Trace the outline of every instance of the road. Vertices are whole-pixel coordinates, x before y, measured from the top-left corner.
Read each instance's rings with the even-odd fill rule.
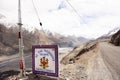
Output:
[[[0,72],[11,70],[19,70],[19,57],[18,56],[15,58],[3,61],[0,61]],[[29,57],[28,55],[26,56],[25,57],[25,61],[26,69],[32,69],[32,53],[29,53]],[[66,54],[67,56],[67,52],[68,53],[73,49],[71,48],[59,48],[59,60],[61,60],[63,56],[64,57]]]
[[[97,53],[101,53],[97,56],[97,54],[89,60],[91,66],[92,63],[93,64],[89,71],[90,72],[90,76],[88,80],[120,80],[120,46],[118,47],[106,42],[100,42],[99,45],[99,52]],[[3,62],[0,62],[0,72],[6,71],[9,70],[19,70],[19,58],[15,58],[13,59],[7,60]],[[26,66],[27,70],[29,67],[31,70],[32,64],[32,57],[31,55],[33,54],[28,54],[30,55],[25,57]],[[59,59],[61,60],[63,56],[63,55],[67,55],[68,54],[64,54],[64,51],[66,52],[68,51],[65,51],[66,49],[65,50],[63,49],[58,50],[60,51],[59,54],[60,54]],[[68,53],[70,50],[68,49],[69,50]]]
[[[110,72],[111,72],[111,74],[114,80],[120,80],[120,47],[112,45],[112,44],[105,42],[103,42],[99,44],[100,46],[101,55],[105,64]]]
[[[16,57],[16,58],[3,61],[3,63],[1,60],[0,67],[0,72],[11,70],[19,70],[19,57]],[[32,63],[32,56],[30,54],[29,56],[25,56],[25,63],[26,61],[25,65],[26,63],[26,68],[31,68],[32,66],[31,67]]]

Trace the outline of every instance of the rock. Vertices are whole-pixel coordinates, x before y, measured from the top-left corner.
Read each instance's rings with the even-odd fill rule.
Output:
[[[6,80],[4,79],[9,78],[7,79],[10,80],[12,79],[8,79],[11,78],[15,78],[13,79],[12,80],[13,80],[16,78],[14,77],[20,73],[19,71],[10,70],[10,71],[1,72],[0,75],[0,80]]]
[[[110,42],[116,46],[120,46],[120,29],[118,32],[114,34],[111,38],[111,41]]]

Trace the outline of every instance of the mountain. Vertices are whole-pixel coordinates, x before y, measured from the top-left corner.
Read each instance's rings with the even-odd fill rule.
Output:
[[[59,47],[75,47],[83,43],[84,42],[88,41],[89,40],[82,37],[68,36],[67,37],[59,34],[57,33],[46,32],[40,31],[42,30],[35,29],[33,33],[33,31],[31,32],[27,30],[24,28],[22,28],[23,36],[24,52],[26,53],[31,51],[32,44],[33,45],[47,45],[52,44],[59,45]],[[17,25],[13,24],[10,24],[10,23],[6,25],[4,24],[0,24],[0,55],[5,54],[5,55],[9,55],[13,54],[18,53],[18,31],[19,29]]]
[[[120,77],[118,72],[120,72],[120,68],[117,66],[120,66],[119,62],[120,60],[120,47],[117,47],[120,46],[120,29],[117,29],[117,28],[113,30],[109,32],[109,33],[111,37],[107,36],[105,36],[105,38],[100,39],[92,40],[82,45],[75,48],[62,58],[60,62],[62,65],[59,67],[61,68],[60,73],[61,75],[59,76],[63,78],[63,79],[67,77],[68,79],[75,80],[88,80],[86,79],[95,80],[116,80]],[[102,76],[107,74],[109,73],[113,75],[107,75],[108,77],[106,79]],[[109,66],[113,72],[109,71]],[[100,75],[102,70],[103,71],[105,72],[101,74],[103,75]],[[111,45],[109,42],[109,40],[112,43]],[[82,78],[80,77],[81,75],[82,77]],[[110,77],[113,76],[115,77]],[[112,45],[113,43],[114,45]],[[115,44],[116,46],[114,46]],[[103,68],[104,66],[104,70]],[[115,32],[117,33],[114,33]],[[108,37],[110,38],[107,38]],[[78,71],[79,70],[81,71]]]
[[[115,28],[112,30],[108,32],[109,33],[105,35],[110,36],[116,33],[120,30],[120,27],[116,27],[118,28]]]
[[[111,41],[110,42],[117,46],[120,46],[120,28],[118,32],[116,32],[113,36],[112,34]]]
[[[5,16],[1,14],[0,15],[0,19],[5,18]]]
[[[120,30],[120,27],[116,27],[118,28],[115,28],[111,30],[106,34],[103,35],[98,38],[98,39],[109,38],[110,37],[118,31]]]
[[[90,40],[83,37],[67,36],[64,36],[57,33],[54,34],[50,33],[49,35],[49,39],[53,41],[54,43],[59,45],[59,47],[74,47],[79,46],[79,45],[84,43]]]
[[[9,28],[8,29],[5,25],[1,24],[0,25],[0,55],[6,54],[4,55],[10,55],[16,53],[18,53],[18,30],[19,30],[17,26],[10,25],[12,26]],[[31,50],[31,47],[35,42],[34,38],[35,39],[36,39],[36,35],[35,37],[34,33],[28,32],[27,30],[23,29],[23,34],[24,38],[23,36],[24,41],[24,45],[25,47],[24,51],[26,52]]]

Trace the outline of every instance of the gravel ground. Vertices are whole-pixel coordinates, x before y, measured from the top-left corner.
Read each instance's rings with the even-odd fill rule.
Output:
[[[87,76],[85,72],[86,72],[86,71],[85,67],[84,67],[79,64],[77,65],[73,64],[70,64],[66,65],[64,69],[60,71],[60,77],[66,80],[87,80]]]
[[[0,80],[18,80],[18,79],[20,76],[20,71],[19,71],[9,70],[11,71],[0,72]],[[25,80],[57,80],[57,79],[49,77],[37,75],[36,74],[32,74],[31,71],[26,72],[28,73],[24,79]],[[58,79],[61,80],[63,79]]]

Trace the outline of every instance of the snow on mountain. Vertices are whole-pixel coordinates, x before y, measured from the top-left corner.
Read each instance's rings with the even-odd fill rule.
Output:
[[[88,41],[90,39],[87,39],[83,37],[79,36],[81,37],[77,37],[73,35],[73,36],[68,35],[70,36],[65,36],[55,32],[50,32],[52,31],[46,30],[42,31],[41,28],[41,27],[40,25],[37,29],[35,26],[31,26],[29,25],[23,24],[22,28],[23,30],[23,32],[27,30],[29,34],[30,33],[32,32],[35,36],[39,37],[37,38],[41,40],[36,41],[39,43],[42,42],[42,44],[48,43],[49,42],[51,44],[57,44],[61,47],[74,47],[79,45],[83,43]],[[2,24],[7,28],[11,28],[12,27],[15,31],[16,27],[18,30],[18,26],[17,23],[12,23],[8,21],[7,20],[6,16],[4,19],[2,17],[0,24]],[[65,3],[61,3],[61,5],[59,7],[61,6],[61,8],[65,6],[63,4]]]
[[[105,38],[109,37],[116,33],[116,32],[120,30],[120,27],[117,27],[111,30],[106,34],[103,35],[98,38],[98,39]]]
[[[0,19],[6,18],[5,17],[5,16],[1,14],[0,15]]]
[[[116,27],[118,28],[115,28],[112,30],[108,32],[109,33],[105,35],[110,36],[114,34],[119,30],[120,30],[120,27]]]
[[[6,21],[6,17],[4,15],[0,14],[0,23],[5,24],[3,23],[8,23]]]

